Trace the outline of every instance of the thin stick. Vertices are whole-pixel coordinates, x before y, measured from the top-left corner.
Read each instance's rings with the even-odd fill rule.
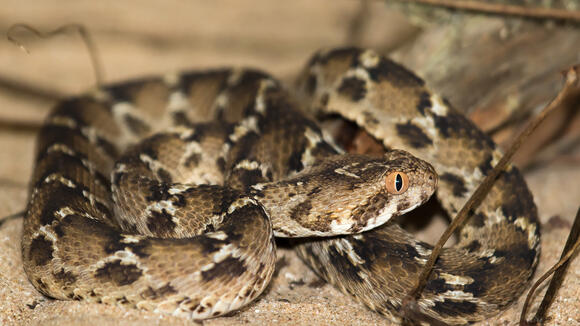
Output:
[[[480,12],[490,14],[517,16],[526,18],[543,19],[568,20],[576,22],[580,22],[580,11],[574,10],[568,10],[551,8],[527,7],[495,3],[491,3],[483,1],[468,1],[446,0],[400,0],[398,1],[424,4],[462,10]]]
[[[23,217],[25,213],[24,211],[22,211],[0,218],[0,227],[2,227],[4,223],[9,221],[12,220]]]
[[[530,289],[526,298],[520,317],[520,325],[542,324],[548,309],[552,302],[558,288],[560,287],[570,262],[570,259],[578,248],[580,247],[580,207],[579,207],[571,230],[561,256],[560,260],[538,279]],[[554,275],[550,282],[549,286],[539,307],[530,324],[525,319],[526,313],[534,293],[537,288],[545,279],[549,277],[553,272]]]
[[[79,33],[89,53],[89,56],[92,64],[96,86],[99,87],[103,85],[104,77],[103,68],[100,60],[100,56],[96,45],[87,29],[82,24],[75,23],[64,25],[54,30],[47,32],[42,32],[28,24],[19,23],[11,26],[6,33],[7,39],[28,54],[30,53],[26,47],[13,36],[15,30],[19,28],[26,30],[36,35],[37,37],[46,39],[61,34],[65,33],[69,30],[74,30]]]
[[[417,285],[409,292],[404,300],[406,303],[414,301],[418,299],[426,284],[429,276],[444,244],[454,232],[458,226],[463,224],[467,217],[469,212],[480,203],[491,188],[499,174],[503,172],[505,168],[517,150],[528,137],[548,115],[561,105],[568,95],[572,93],[575,88],[579,86],[578,79],[578,74],[580,71],[580,66],[574,66],[565,73],[566,81],[564,86],[558,94],[527,127],[523,130],[490,173],[479,186],[465,204],[434,247],[432,252],[419,277]],[[409,309],[403,305],[401,309]]]

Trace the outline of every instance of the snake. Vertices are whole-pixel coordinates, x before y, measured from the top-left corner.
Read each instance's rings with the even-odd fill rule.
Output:
[[[266,289],[275,269],[276,237],[291,238],[299,257],[322,279],[394,322],[409,321],[401,311],[407,292],[413,288],[433,248],[396,223],[433,196],[452,218],[502,156],[497,144],[445,100],[427,88],[424,81],[409,70],[372,50],[348,47],[320,51],[313,55],[290,88],[261,70],[246,68],[220,68],[176,73],[109,84],[58,103],[48,115],[37,138],[36,154],[23,230],[22,253],[25,274],[36,289],[50,298],[113,304],[198,320],[224,315],[250,304]],[[417,301],[421,314],[448,324],[471,324],[501,312],[518,298],[532,276],[540,255],[540,229],[534,199],[518,169],[509,164],[458,232],[456,244],[443,249]],[[382,148],[378,155],[350,153],[323,127],[334,120],[356,129]]]

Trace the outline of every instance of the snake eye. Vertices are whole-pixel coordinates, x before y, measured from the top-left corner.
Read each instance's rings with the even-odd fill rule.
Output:
[[[396,171],[391,173],[386,176],[386,187],[387,191],[391,194],[402,194],[408,189],[409,185],[409,180],[407,174],[403,172]]]

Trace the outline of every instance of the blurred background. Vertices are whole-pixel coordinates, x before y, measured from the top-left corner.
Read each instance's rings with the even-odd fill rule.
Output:
[[[555,96],[562,84],[561,71],[580,62],[580,18],[561,21],[540,18],[532,20],[498,14],[493,15],[397,2],[340,0],[283,0],[149,1],[85,1],[51,0],[32,2],[3,0],[0,6],[0,32],[4,37],[12,24],[25,23],[45,32],[70,23],[80,23],[88,29],[99,51],[106,82],[115,82],[141,76],[181,70],[220,66],[254,66],[270,72],[289,84],[313,52],[321,48],[350,45],[373,48],[414,70],[437,92],[466,114],[505,147],[523,126]],[[95,85],[92,67],[86,48],[78,34],[73,32],[42,39],[23,29],[15,29],[11,35],[29,49],[29,55],[4,38],[0,38],[0,217],[23,211],[27,196],[27,184],[32,168],[35,134],[48,111],[59,99],[84,92]],[[579,103],[574,103],[551,116],[528,141],[515,160],[523,170],[534,195],[544,227],[543,254],[539,271],[545,270],[557,260],[580,201],[580,132]],[[323,283],[298,260],[290,250],[281,250],[276,279],[261,300],[232,317],[216,319],[205,324],[344,324],[354,320],[359,324],[384,324],[385,320]],[[14,220],[0,226],[0,324],[133,324],[187,324],[177,319],[113,307],[67,302],[47,301],[29,285],[21,269],[19,241],[22,220]],[[580,266],[577,258],[551,312],[554,324],[579,323]],[[579,16],[577,0],[498,1],[486,3],[514,4],[526,9],[542,6]],[[522,306],[518,304],[490,324],[513,322]]]

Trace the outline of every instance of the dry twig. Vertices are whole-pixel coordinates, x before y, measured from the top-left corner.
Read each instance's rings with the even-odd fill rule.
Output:
[[[580,248],[580,208],[579,208],[561,256],[560,260],[538,279],[530,289],[526,298],[520,317],[520,326],[537,325],[543,324],[547,312],[551,304],[558,289],[561,285],[571,258],[578,248]],[[552,279],[541,303],[535,315],[529,323],[524,319],[534,293],[538,286],[548,277],[552,274],[555,273]]]
[[[493,185],[498,176],[503,172],[513,156],[522,144],[547,116],[562,104],[571,95],[579,91],[579,84],[578,75],[580,72],[580,66],[574,66],[567,71],[565,75],[566,79],[565,85],[558,94],[520,134],[506,152],[491,172],[482,182],[458,213],[456,217],[448,227],[434,247],[432,253],[424,267],[422,272],[419,277],[417,285],[408,293],[401,308],[401,312],[405,315],[410,315],[409,311],[415,311],[418,307],[413,305],[420,296],[432,271],[434,265],[445,243],[460,225],[462,225],[467,218],[469,212],[479,205]]]
[[[87,29],[81,24],[74,23],[61,26],[54,30],[47,32],[42,32],[32,26],[27,24],[19,23],[11,26],[8,30],[6,34],[7,39],[28,54],[30,53],[26,47],[13,36],[15,29],[23,29],[29,31],[40,38],[48,38],[65,33],[69,30],[74,30],[79,33],[89,53],[97,87],[103,86],[104,75],[99,53],[95,43]]]

